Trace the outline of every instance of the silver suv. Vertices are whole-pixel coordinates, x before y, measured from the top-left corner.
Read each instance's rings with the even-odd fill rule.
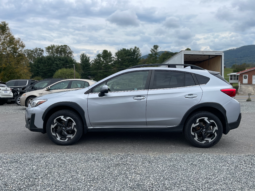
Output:
[[[32,131],[47,133],[49,137],[54,143],[62,145],[69,145],[78,142],[83,134],[92,131],[114,130],[114,131],[126,129],[131,130],[157,131],[174,132],[183,132],[185,137],[190,144],[199,147],[210,147],[216,144],[221,138],[223,133],[227,134],[230,130],[238,127],[241,120],[240,105],[238,101],[234,99],[236,93],[235,89],[221,77],[219,73],[205,70],[196,66],[188,65],[172,65],[149,66],[138,66],[118,72],[84,89],[47,95],[34,99],[26,110],[26,127]]]

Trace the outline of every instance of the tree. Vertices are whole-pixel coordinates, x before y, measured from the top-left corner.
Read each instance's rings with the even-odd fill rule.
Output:
[[[237,64],[235,64],[232,66],[233,72],[239,72],[245,70],[249,68],[254,67],[254,65],[244,63],[239,65]]]
[[[70,79],[74,78],[74,71],[73,69],[69,69],[64,68],[57,70],[54,75],[53,78],[57,78]],[[75,72],[75,78],[81,79],[80,78],[80,74],[77,72]]]
[[[91,68],[90,63],[90,56],[89,58],[86,54],[82,53],[80,56],[80,61],[82,72],[81,77],[85,79],[90,79],[91,74],[90,72]]]
[[[135,48],[125,49],[126,48],[121,49],[115,53],[115,60],[113,64],[113,72],[117,72],[124,69],[129,68],[129,67],[137,65],[140,62],[141,58],[141,53],[139,48],[137,47],[133,47]]]
[[[29,65],[29,61],[26,57],[24,53],[25,44],[18,38],[15,38],[12,34],[8,25],[6,22],[1,22],[0,25],[0,80],[3,81],[8,81],[12,79],[17,79],[22,78],[20,79],[30,78]]]
[[[51,45],[45,48],[46,50],[47,55],[49,56],[58,57],[56,56],[63,57],[73,57],[73,52],[69,46],[67,45]]]
[[[191,51],[191,49],[189,48],[184,49],[187,51]]]
[[[158,50],[159,46],[158,45],[154,45],[152,49],[149,51],[151,52],[148,57],[149,64],[154,64],[158,62],[158,59],[159,55]]]
[[[48,56],[44,56],[42,57],[38,57],[35,61],[31,66],[31,71],[33,75],[33,77],[38,76],[42,77],[43,78],[52,78],[56,71],[63,68],[69,68],[73,69],[73,65],[77,63],[76,62],[73,58],[69,57],[60,57]]]
[[[160,55],[160,56],[158,60],[158,63],[162,63],[170,58],[174,55],[177,53],[175,53],[166,51],[164,52]]]
[[[44,50],[40,48],[35,48],[33,49],[25,49],[24,52],[26,56],[29,60],[30,64],[34,63],[35,60],[39,57],[45,56],[44,55]]]
[[[111,52],[107,50],[103,50],[101,54],[100,53],[98,54],[97,55],[91,63],[91,68],[90,73],[93,79],[97,81],[102,79],[108,76],[113,73],[112,66],[114,59]]]

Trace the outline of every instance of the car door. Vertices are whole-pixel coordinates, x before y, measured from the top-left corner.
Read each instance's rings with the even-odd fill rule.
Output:
[[[146,103],[147,97],[150,72],[146,70],[147,71],[142,71],[128,72],[114,77],[104,82],[92,89],[88,96],[88,111],[90,123],[93,128],[142,128],[146,127]],[[102,97],[99,97],[100,88],[106,84],[109,88],[111,90]]]
[[[161,128],[169,127],[173,127],[179,125],[184,115],[191,107],[195,105],[200,101],[202,94],[202,90],[199,85],[196,85],[195,81],[192,74],[190,73],[174,71],[160,70],[155,70],[153,73],[147,100],[147,126],[152,128],[153,127],[163,127]]]

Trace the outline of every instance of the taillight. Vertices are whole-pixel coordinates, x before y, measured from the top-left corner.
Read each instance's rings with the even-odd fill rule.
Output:
[[[221,91],[231,97],[235,97],[236,93],[236,89],[232,88],[228,89],[221,89]]]

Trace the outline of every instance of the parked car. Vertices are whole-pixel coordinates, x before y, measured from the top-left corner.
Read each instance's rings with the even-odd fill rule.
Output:
[[[34,98],[48,94],[60,92],[65,91],[69,91],[71,90],[84,88],[94,84],[95,82],[95,81],[84,79],[67,79],[59,81],[46,87],[46,82],[41,86],[45,86],[46,88],[42,88],[44,89],[28,92],[23,94],[20,99],[20,105],[23,106],[28,106]]]
[[[2,105],[8,101],[6,100],[13,98],[13,94],[10,88],[8,87],[4,84],[0,84],[0,105]]]
[[[20,98],[24,93],[28,92],[42,89],[52,84],[61,80],[63,79],[58,79],[54,78],[56,79],[46,79],[42,80],[24,88],[19,91],[19,95],[16,99],[16,104],[19,105],[20,105]]]
[[[26,120],[26,127],[32,131],[47,133],[50,139],[55,143],[61,145],[68,145],[76,143],[84,133],[92,131],[129,130],[145,130],[169,132],[182,132],[189,143],[198,147],[210,147],[218,143],[221,138],[223,133],[226,134],[231,130],[239,126],[241,119],[240,106],[239,102],[235,99],[236,91],[230,84],[223,79],[219,73],[205,70],[196,66],[184,65],[175,68],[171,65],[156,65],[143,65],[121,71],[106,78],[87,88],[75,91],[47,95],[34,99],[31,104],[26,110],[25,118]]]
[[[16,80],[11,80],[7,82],[6,83],[7,86],[11,88],[13,94],[13,98],[12,99],[8,99],[8,102],[12,102],[17,101],[15,100],[19,97],[20,93],[21,90],[26,88],[26,87],[31,85],[37,82],[36,80],[26,79],[14,79]]]

